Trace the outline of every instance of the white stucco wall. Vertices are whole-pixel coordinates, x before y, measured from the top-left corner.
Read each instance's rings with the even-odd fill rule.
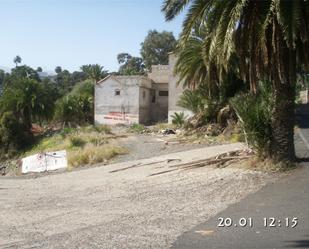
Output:
[[[152,67],[152,72],[148,74],[148,77],[142,76],[111,76],[96,84],[95,91],[95,122],[101,124],[116,124],[120,123],[124,124],[141,123],[147,124],[150,120],[154,122],[168,120],[169,123],[173,122],[171,117],[175,112],[179,113],[183,111],[188,118],[194,114],[192,112],[177,105],[179,99],[184,90],[181,84],[177,86],[178,77],[173,74],[176,58],[174,54],[170,54],[169,61],[169,65],[160,65]],[[168,91],[168,96],[159,96],[159,91]],[[115,93],[116,88],[120,90],[120,96],[116,96]],[[154,104],[152,101],[152,95],[156,94],[156,100]]]
[[[135,77],[118,78],[110,77],[102,82],[97,84],[95,88],[95,123],[100,124],[130,124],[139,122],[139,86],[137,81]],[[120,95],[116,97],[115,92],[116,90],[120,90]]]
[[[157,83],[168,83],[169,81],[169,73],[170,75],[169,65],[153,65],[151,68],[151,72],[148,73],[148,78]]]

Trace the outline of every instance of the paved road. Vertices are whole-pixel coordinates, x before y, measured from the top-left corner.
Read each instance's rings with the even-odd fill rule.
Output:
[[[267,185],[255,194],[249,196],[240,202],[231,206],[206,222],[199,225],[184,234],[177,239],[172,248],[183,249],[189,248],[193,249],[204,248],[217,249],[232,248],[243,249],[260,248],[309,248],[309,197],[308,193],[309,183],[309,162],[303,162],[298,169],[291,174],[274,183]],[[309,156],[309,150],[308,146],[309,138],[309,115],[305,114],[300,117],[300,129],[296,136],[295,143],[298,156],[308,160]],[[234,221],[231,227],[218,227],[220,217],[225,218],[230,218]],[[241,217],[248,218],[252,218],[252,227],[239,227],[239,221]],[[285,226],[285,218],[294,218],[295,216],[298,220],[298,224],[295,228]],[[277,220],[275,227],[264,227],[264,218],[273,217]],[[279,226],[279,219],[281,222]]]

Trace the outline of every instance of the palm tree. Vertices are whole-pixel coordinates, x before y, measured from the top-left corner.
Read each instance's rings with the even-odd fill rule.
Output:
[[[88,64],[90,65],[85,65],[81,66],[81,70],[85,73],[87,77],[95,82],[95,83],[107,76],[108,72],[107,70],[104,70],[104,67],[99,65],[100,64]]]
[[[193,31],[185,44],[179,43],[176,49],[177,59],[174,70],[175,74],[177,74],[179,78],[179,82],[177,83],[183,82],[184,86],[187,86],[193,88],[197,85],[204,84],[207,79],[207,68],[204,60],[203,41],[206,35],[205,30],[197,28],[193,30]]]
[[[188,6],[188,12],[183,24],[181,39],[182,44],[187,42],[193,29],[197,25],[205,24],[209,33],[204,40],[204,60],[208,69],[214,61],[217,67],[227,68],[231,56],[235,51],[239,59],[240,73],[243,79],[250,84],[250,89],[254,94],[257,90],[259,80],[269,80],[273,87],[274,106],[272,112],[272,119],[271,123],[272,129],[271,148],[274,160],[289,161],[295,159],[294,142],[293,138],[294,132],[295,86],[297,73],[301,67],[309,70],[309,1],[303,0],[262,0],[258,1],[254,0],[165,0],[162,7],[164,13],[167,20],[171,20]]]

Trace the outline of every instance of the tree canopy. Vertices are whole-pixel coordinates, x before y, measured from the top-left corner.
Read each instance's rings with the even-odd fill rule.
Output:
[[[150,30],[147,35],[143,43],[141,43],[141,54],[145,65],[147,69],[150,69],[151,65],[157,65],[159,64],[164,65],[168,64],[168,55],[169,53],[174,51],[176,44],[176,40],[172,32],[162,31],[164,32],[159,32],[155,30]]]
[[[108,71],[103,69],[105,68],[104,67],[99,65],[100,64],[87,64],[89,65],[85,65],[81,66],[81,67],[82,72],[84,72],[87,78],[93,80],[94,82],[98,82],[100,80],[104,78],[108,75]]]
[[[118,63],[120,64],[120,68],[119,69],[118,74],[123,75],[141,75],[145,73],[145,67],[143,61],[143,59],[139,57],[134,57],[127,53],[119,53],[117,57]]]

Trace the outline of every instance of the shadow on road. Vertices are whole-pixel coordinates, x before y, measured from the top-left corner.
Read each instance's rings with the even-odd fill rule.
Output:
[[[296,158],[296,162],[298,163],[302,163],[309,162],[309,158],[307,157],[303,157],[305,158]]]
[[[309,128],[309,104],[301,104],[297,106],[296,115],[296,122],[299,128],[304,129]]]
[[[296,113],[296,123],[299,129],[296,130],[294,143],[295,141],[295,147],[296,153],[298,157],[296,161],[298,163],[305,163],[309,162],[309,104],[301,104],[297,106]],[[307,165],[309,164],[304,164]]]
[[[309,239],[306,239],[302,240],[288,241],[284,241],[291,244],[285,247],[292,248],[309,248]],[[308,237],[309,237],[309,235],[305,236]]]

